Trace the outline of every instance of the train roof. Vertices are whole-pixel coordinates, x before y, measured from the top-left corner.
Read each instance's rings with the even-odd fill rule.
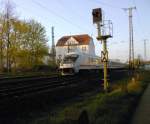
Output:
[[[79,35],[76,35],[64,36],[59,39],[56,45],[57,46],[65,46],[65,44],[69,38],[73,37],[79,44],[80,45],[88,45],[90,42],[92,38],[93,37],[91,37],[87,34],[83,34]]]

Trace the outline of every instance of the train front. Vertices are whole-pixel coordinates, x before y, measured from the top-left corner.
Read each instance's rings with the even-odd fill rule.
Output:
[[[61,72],[62,75],[72,75],[76,73],[78,73],[79,69],[79,65],[78,58],[79,60],[79,55],[74,52],[70,53],[67,53],[64,58],[62,62],[60,63],[60,67],[59,68]]]

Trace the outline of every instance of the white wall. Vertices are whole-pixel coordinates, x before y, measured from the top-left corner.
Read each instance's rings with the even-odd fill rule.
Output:
[[[93,39],[90,41],[89,48],[89,53],[90,55],[94,55],[95,57],[95,48],[94,44]]]
[[[95,57],[95,48],[93,40],[93,38],[88,45],[78,45],[78,41],[77,41],[73,38],[72,37],[69,39],[68,40],[65,45],[66,46],[56,46],[56,60],[60,58],[59,57],[61,54],[61,58],[62,60],[67,52],[68,54],[68,45],[69,43],[69,47],[75,51],[73,52],[82,52],[90,55],[94,55]],[[85,50],[83,50],[83,47],[87,49]],[[72,46],[70,45],[73,44]]]

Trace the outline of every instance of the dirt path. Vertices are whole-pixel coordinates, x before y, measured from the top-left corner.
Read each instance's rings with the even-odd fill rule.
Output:
[[[150,84],[145,91],[137,108],[133,117],[132,123],[130,124],[150,124]]]

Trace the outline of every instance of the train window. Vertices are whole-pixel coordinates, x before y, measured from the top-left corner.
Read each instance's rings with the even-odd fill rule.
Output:
[[[83,46],[82,49],[82,51],[86,51],[86,46]]]
[[[72,63],[76,61],[78,57],[78,55],[71,55],[69,56],[65,56],[64,59],[64,63],[68,64],[66,63]]]

